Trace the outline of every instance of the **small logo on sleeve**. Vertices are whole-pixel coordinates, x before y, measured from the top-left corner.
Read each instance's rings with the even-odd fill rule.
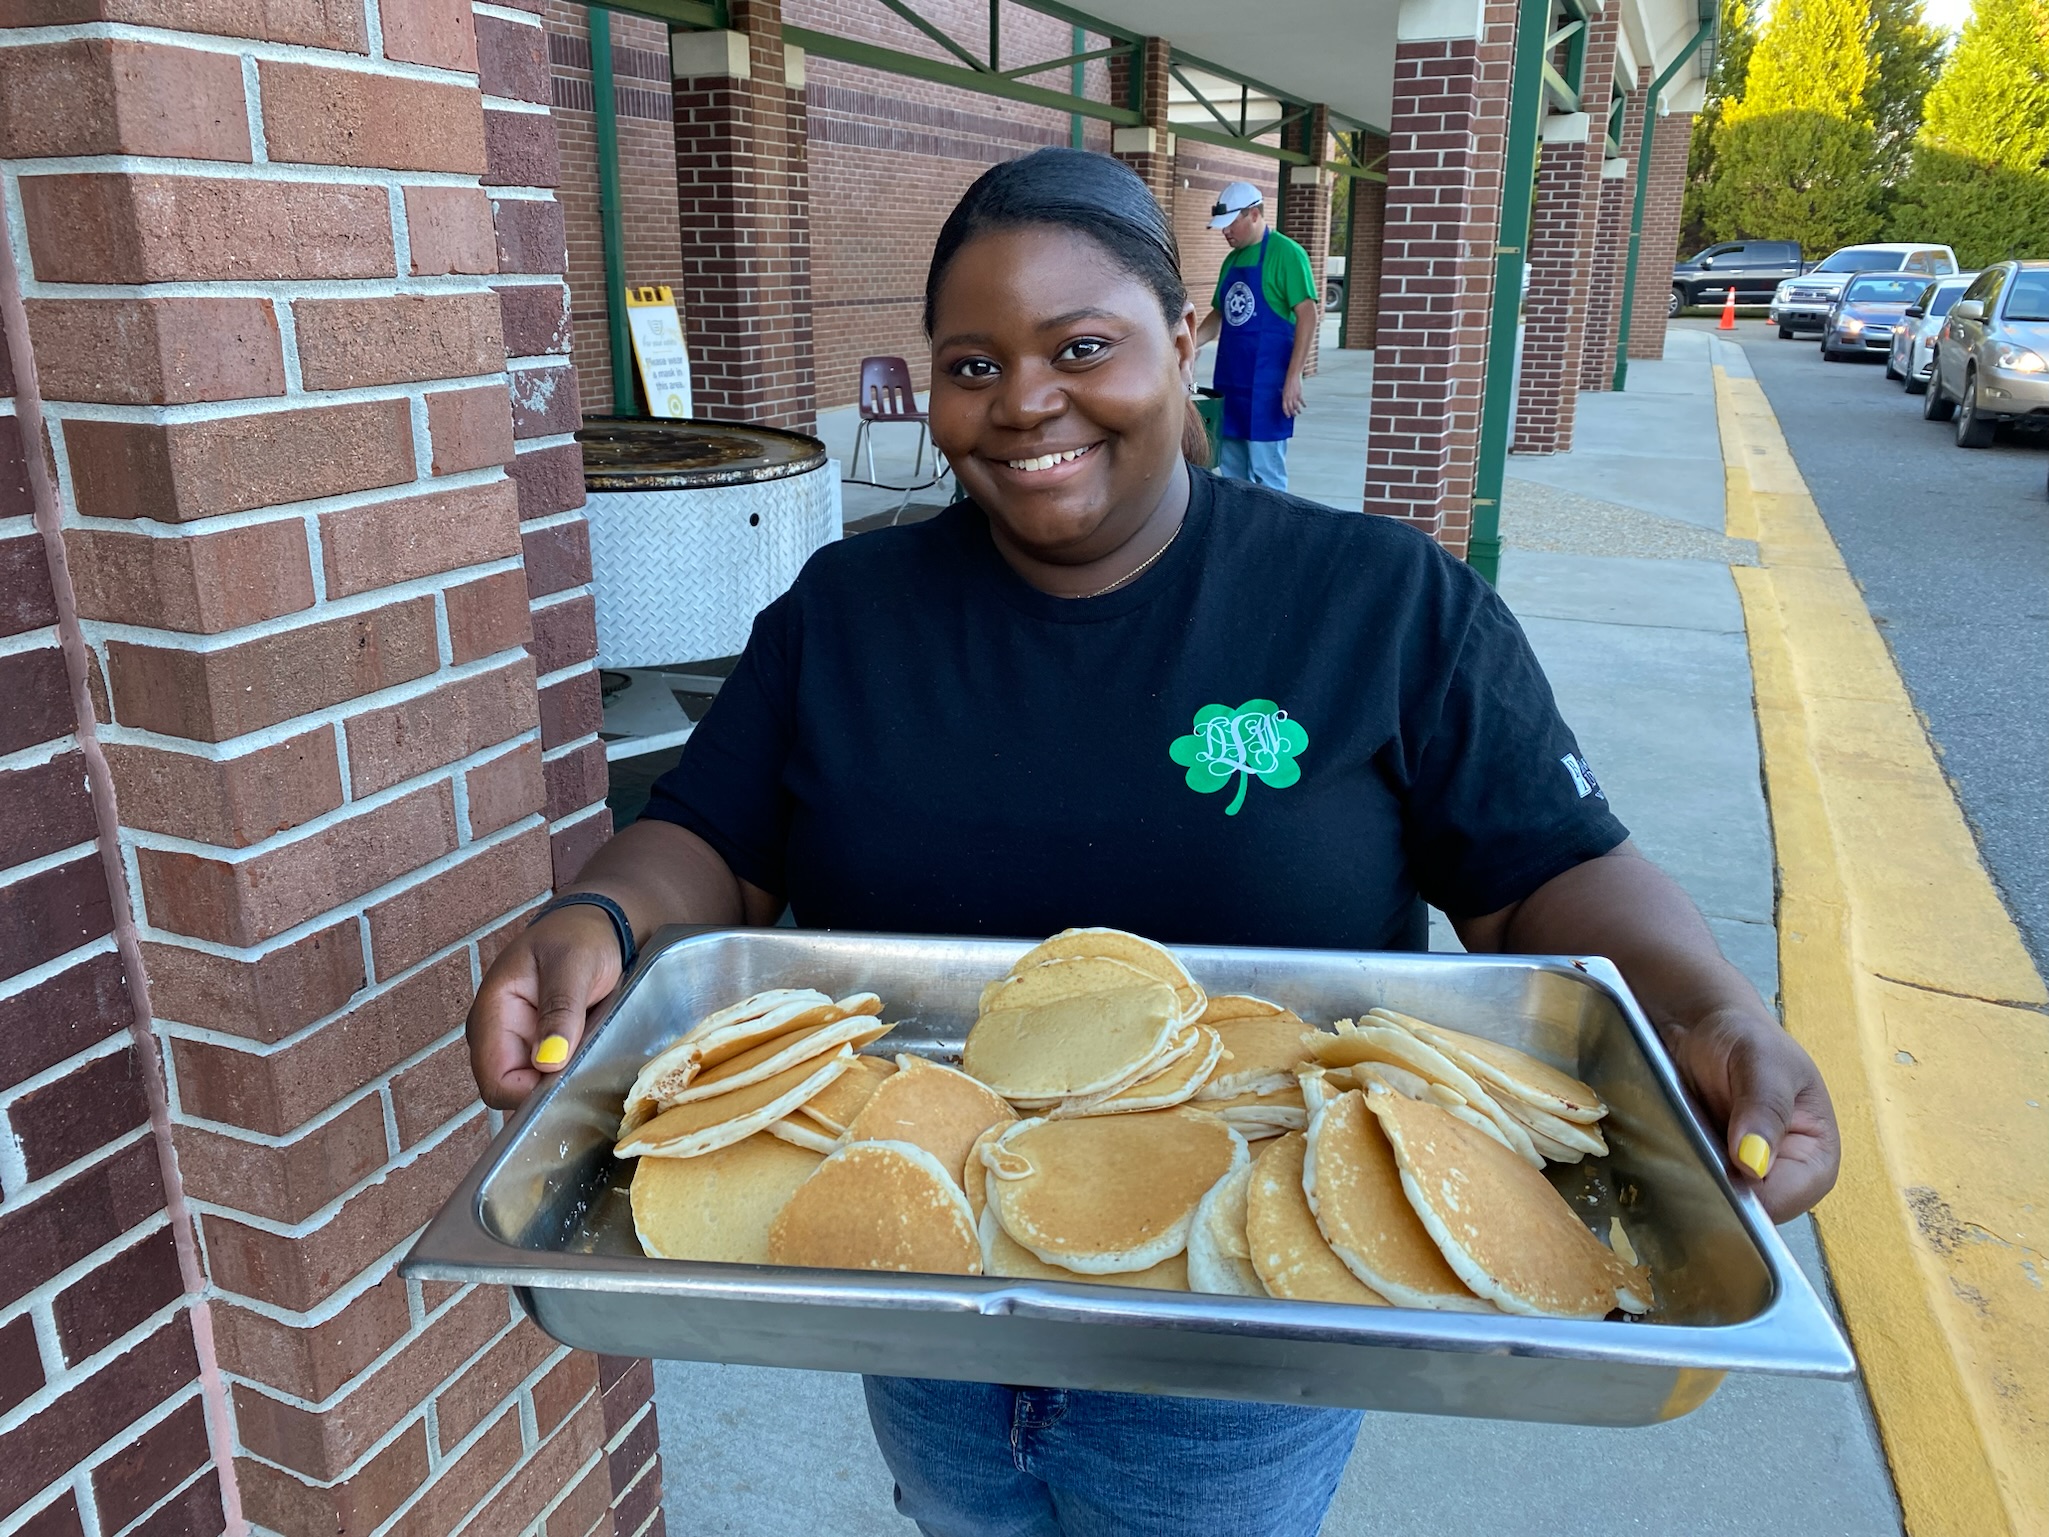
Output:
[[[1606,797],[1590,764],[1578,753],[1567,753],[1560,760],[1570,777],[1580,798],[1592,796],[1605,801]]]
[[[1198,793],[1212,793],[1237,780],[1237,789],[1224,814],[1234,817],[1243,805],[1251,779],[1256,777],[1275,790],[1296,784],[1302,774],[1295,759],[1308,745],[1307,731],[1271,700],[1254,699],[1233,710],[1221,704],[1205,705],[1194,714],[1192,733],[1177,738],[1169,745],[1170,760],[1186,769],[1185,783]]]

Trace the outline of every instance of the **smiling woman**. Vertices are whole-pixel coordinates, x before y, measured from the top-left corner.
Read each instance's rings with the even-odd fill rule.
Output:
[[[1077,924],[1114,926],[1171,942],[1392,951],[1427,947],[1427,902],[1447,913],[1468,950],[1607,955],[1621,968],[1724,1138],[1731,1163],[1780,1220],[1806,1208],[1834,1181],[1837,1140],[1822,1082],[1671,881],[1632,851],[1511,613],[1473,571],[1403,523],[1322,506],[1194,467],[1186,454],[1194,328],[1166,221],[1135,175],[1109,158],[1051,149],[985,172],[944,227],[928,282],[933,430],[966,495],[934,520],[828,545],[757,622],[744,656],[647,808],[492,966],[471,1016],[472,1059],[489,1103],[510,1107],[565,1062],[632,945],[666,923],[771,924],[786,907],[802,927],[1035,937]],[[866,1384],[871,1417],[904,1511],[929,1535],[1309,1537],[1319,1528],[1361,1421],[1348,1410],[876,1377]]]

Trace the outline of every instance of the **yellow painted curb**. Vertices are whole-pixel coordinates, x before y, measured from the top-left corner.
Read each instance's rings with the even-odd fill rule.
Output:
[[[1843,1178],[1815,1216],[1841,1306],[1864,1373],[1912,1537],[2042,1537],[2049,1532],[2049,1088],[2049,996],[1994,888],[1893,662],[1798,471],[1759,384],[1714,368],[1727,486],[1727,533],[1759,541],[1760,566],[1734,570],[1745,610],[1768,795],[1779,867],[1781,990],[1787,1026],[1817,1059],[1829,1083],[1845,1138]]]

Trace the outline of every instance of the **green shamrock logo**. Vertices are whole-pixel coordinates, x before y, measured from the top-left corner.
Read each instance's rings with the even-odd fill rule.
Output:
[[[1238,790],[1225,811],[1235,816],[1244,802],[1251,777],[1257,777],[1276,790],[1295,784],[1302,775],[1295,758],[1308,746],[1307,731],[1271,700],[1254,699],[1233,710],[1221,704],[1204,705],[1194,716],[1192,733],[1175,739],[1168,750],[1171,760],[1187,769],[1186,784],[1201,794],[1222,789],[1236,775]]]

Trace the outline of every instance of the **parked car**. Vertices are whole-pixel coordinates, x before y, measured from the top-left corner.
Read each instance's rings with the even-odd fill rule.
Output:
[[[1325,261],[1324,294],[1324,310],[1329,313],[1341,313],[1344,304],[1345,290],[1345,278],[1348,261],[1346,255],[1328,255]]]
[[[1684,306],[1724,304],[1728,290],[1734,288],[1738,305],[1767,304],[1780,283],[1805,271],[1797,241],[1742,241],[1712,245],[1674,267],[1668,316],[1676,316]]]
[[[1890,353],[1894,330],[1903,319],[1906,310],[1928,285],[1917,275],[1879,272],[1854,274],[1846,283],[1825,321],[1820,342],[1823,360],[1833,362],[1856,356]]]
[[[1820,332],[1844,284],[1854,273],[1871,271],[1908,273],[1930,279],[1957,273],[1958,265],[1953,251],[1947,246],[1904,243],[1849,246],[1834,252],[1806,273],[1780,283],[1771,300],[1770,318],[1777,326],[1780,339],[1788,339],[1797,332]]]
[[[2031,418],[2049,426],[2049,260],[2001,262],[1983,270],[1952,306],[1935,340],[1934,368],[1923,403],[1924,418],[1954,421],[1957,445],[1972,448],[1989,446],[2000,423]]]
[[[1888,363],[1887,376],[1899,380],[1909,395],[1924,392],[1933,364],[1933,340],[1950,308],[1978,274],[1974,272],[1944,278],[1927,285],[1918,299],[1905,312],[1902,322],[1895,327]]]

